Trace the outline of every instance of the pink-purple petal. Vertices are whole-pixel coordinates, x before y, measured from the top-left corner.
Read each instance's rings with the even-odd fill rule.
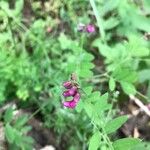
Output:
[[[74,96],[77,92],[77,87],[72,87],[72,88],[68,90],[63,92],[63,96],[65,97]]]
[[[62,95],[65,97],[69,97],[70,95],[69,90],[65,91],[64,91]]]
[[[86,31],[89,33],[91,33],[95,32],[95,29],[94,25],[92,25],[90,24],[86,26]]]
[[[67,101],[63,103],[63,106],[70,108],[72,108],[72,109],[76,107],[76,102],[72,100],[73,101]]]
[[[78,93],[76,93],[73,99],[76,103],[80,100],[80,94]]]
[[[68,89],[70,89],[72,86],[72,82],[71,81],[67,81],[63,83],[63,86]]]
[[[77,87],[73,86],[75,87],[73,87],[69,90],[70,96],[74,96],[77,92]]]

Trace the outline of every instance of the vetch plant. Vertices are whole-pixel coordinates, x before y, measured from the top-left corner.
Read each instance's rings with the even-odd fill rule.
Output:
[[[75,99],[77,94],[79,95],[76,88],[72,90],[73,85],[71,81],[68,81],[63,84],[65,88],[69,88],[70,92],[66,91],[69,96],[74,96],[73,100],[64,102],[64,106],[71,108],[75,108],[75,106],[78,113],[84,112],[83,113],[90,119],[89,124],[91,124],[91,130],[93,130],[93,134],[92,135],[89,139],[89,145],[88,149],[91,150],[96,150],[100,148],[100,149],[105,150],[121,150],[125,149],[126,150],[131,149],[136,145],[140,143],[140,139],[129,138],[125,138],[117,140],[112,140],[110,136],[114,133],[127,121],[128,117],[125,115],[114,118],[112,118],[113,116],[113,103],[108,103],[108,99],[113,99],[113,97],[109,96],[109,93],[104,93],[106,94],[101,95],[99,91],[94,91],[93,93],[92,87],[88,87],[83,89],[83,91],[87,94],[82,98],[81,96],[81,100],[76,107],[76,105],[79,99],[78,95],[77,98],[77,102]]]
[[[89,145],[88,149],[91,150],[95,150],[99,149],[104,150],[130,150],[140,143],[140,140],[135,138],[124,138],[116,140],[111,140],[111,135],[115,133],[128,119],[129,118],[125,115],[114,118],[113,109],[113,101],[114,97],[110,96],[108,92],[102,95],[101,96],[99,91],[93,92],[92,87],[85,89],[83,88],[86,94],[82,100],[79,103],[76,109],[77,111],[81,113],[83,111],[89,118],[90,122],[92,126],[93,134],[89,140]],[[101,21],[101,19],[98,15],[98,13],[94,0],[90,0],[90,2],[93,8],[100,30],[102,38],[101,42],[103,43],[105,40],[105,32],[103,29],[103,25]],[[116,70],[112,70],[107,73],[106,74],[109,80],[109,88],[112,93],[115,89],[116,83],[116,79],[114,79],[115,74],[114,76]],[[64,83],[64,88],[66,84],[68,89],[69,86],[69,90],[65,91],[63,94],[64,97],[75,96],[76,91],[77,93],[77,88],[73,87],[72,82],[68,81]],[[64,102],[64,106],[71,108],[75,108],[76,104],[75,100],[73,99],[74,100]],[[124,90],[127,94],[131,92],[136,93],[132,90],[135,87],[131,87],[131,91],[128,87],[124,86],[129,84],[127,82],[127,84],[123,82],[124,84],[123,88],[127,87]],[[90,25],[86,26],[86,31],[90,33],[95,31],[94,27]],[[81,29],[78,31],[84,31],[84,25],[81,25],[79,29]],[[107,63],[111,65],[112,59],[111,61]],[[130,69],[125,66],[125,69],[130,70]],[[110,72],[113,72],[112,75],[109,75]],[[107,50],[106,54],[110,54]],[[121,73],[117,70],[117,74]],[[116,64],[118,68],[117,69],[119,69],[117,62]],[[126,81],[130,82],[134,82],[134,79],[133,81]],[[122,77],[122,80],[124,80],[124,77]],[[135,77],[134,74],[133,72],[133,76]],[[112,102],[107,102],[110,101]]]
[[[26,14],[25,0],[16,0],[14,8],[9,9],[9,2],[12,3],[15,1],[0,0],[0,6],[0,76],[0,107],[10,102],[15,99],[17,102],[17,107],[36,111],[26,120],[23,116],[15,121],[8,121],[9,115],[0,114],[2,118],[0,121],[4,122],[6,139],[12,150],[12,145],[17,149],[32,149],[32,139],[26,135],[28,127],[25,123],[19,127],[15,122],[24,122],[38,114],[42,125],[43,124],[55,131],[59,147],[65,139],[69,137],[66,144],[64,149],[69,150],[88,150],[94,150],[98,149],[105,150],[131,150],[136,145],[137,149],[145,149],[139,148],[141,144],[139,139],[128,138],[119,139],[118,134],[118,130],[128,119],[127,115],[122,116],[118,116],[118,105],[120,98],[115,90],[120,94],[122,101],[128,100],[127,96],[131,94],[137,96],[141,97],[137,92],[147,90],[147,94],[150,98],[150,62],[149,41],[144,39],[143,36],[150,32],[149,23],[149,0],[142,0],[140,6],[136,5],[137,1],[121,0],[110,0],[106,1],[90,0],[91,8],[90,7],[88,1],[75,0],[65,0],[63,3],[58,0],[52,2],[46,1],[41,1],[46,9],[43,9],[38,0],[30,4],[33,13]],[[73,71],[77,74],[78,80],[72,75],[68,82],[67,78]],[[65,81],[63,85],[65,89],[63,93],[60,89],[60,82]],[[77,22],[84,22],[78,25],[78,32],[75,30]],[[63,95],[65,101],[60,102],[60,95]],[[64,107],[71,108],[72,110],[62,108],[62,102]],[[28,17],[32,19],[28,23]],[[145,95],[142,97],[148,101]],[[9,110],[6,114],[11,114]],[[53,16],[49,15],[50,11]],[[30,8],[27,9],[30,13]]]
[[[66,97],[70,97],[70,96],[74,98],[70,101],[67,101],[63,102],[63,105],[66,107],[71,108],[75,108],[77,104],[80,99],[79,87],[76,81],[76,77],[75,79],[73,76],[72,74],[71,79],[72,80],[64,82],[63,86],[67,89],[67,90],[63,92],[63,95],[66,99]]]

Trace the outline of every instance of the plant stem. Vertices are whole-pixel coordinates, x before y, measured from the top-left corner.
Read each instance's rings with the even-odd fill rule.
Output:
[[[41,109],[42,109],[50,102],[48,101],[46,102],[44,103],[46,104],[42,104],[44,105],[39,108],[33,113],[31,115],[28,120],[32,119],[35,115],[41,111]]]
[[[98,126],[92,121],[91,122],[96,129],[100,132],[103,139],[108,146],[109,146],[110,150],[114,150],[113,145],[112,147],[112,143],[107,135],[103,126],[101,126],[102,131],[100,131]]]
[[[103,126],[102,128],[103,134],[103,136],[107,142],[110,148],[110,150],[114,150],[113,145],[112,147],[112,143],[107,135],[105,130]]]
[[[143,98],[148,102],[150,102],[149,98],[138,91],[136,91],[137,94]]]
[[[8,21],[9,31],[12,39],[13,47],[16,48],[16,44],[15,39],[13,34],[12,27],[9,16],[8,18]]]
[[[103,26],[102,20],[98,13],[98,11],[94,0],[89,0],[92,8],[97,21],[98,27],[99,27],[99,31],[101,36],[102,41],[105,41],[105,32]]]
[[[98,78],[105,77],[109,77],[108,73],[106,71],[105,73],[92,76],[94,77],[92,78]]]
[[[84,32],[81,36],[79,44],[82,49],[83,49],[85,40],[85,35]]]

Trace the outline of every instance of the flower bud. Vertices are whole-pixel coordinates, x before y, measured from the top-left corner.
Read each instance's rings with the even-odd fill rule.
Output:
[[[67,81],[63,83],[63,86],[68,89],[69,89],[73,86],[72,85],[71,81]]]
[[[52,32],[52,28],[50,27],[47,28],[47,33],[48,33]]]
[[[91,33],[95,32],[95,29],[94,25],[92,25],[90,24],[86,26],[86,31],[89,33]]]
[[[77,27],[77,30],[80,32],[84,31],[85,27],[85,24],[81,23],[79,23]]]
[[[62,95],[65,97],[69,97],[70,95],[69,90],[65,91],[64,91]]]
[[[80,100],[80,94],[78,93],[76,93],[73,99],[76,103]]]

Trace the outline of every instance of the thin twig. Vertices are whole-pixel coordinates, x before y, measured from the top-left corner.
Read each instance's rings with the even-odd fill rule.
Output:
[[[150,117],[150,111],[149,110],[139,99],[132,95],[128,96],[130,97],[130,99],[134,101],[146,114]]]

